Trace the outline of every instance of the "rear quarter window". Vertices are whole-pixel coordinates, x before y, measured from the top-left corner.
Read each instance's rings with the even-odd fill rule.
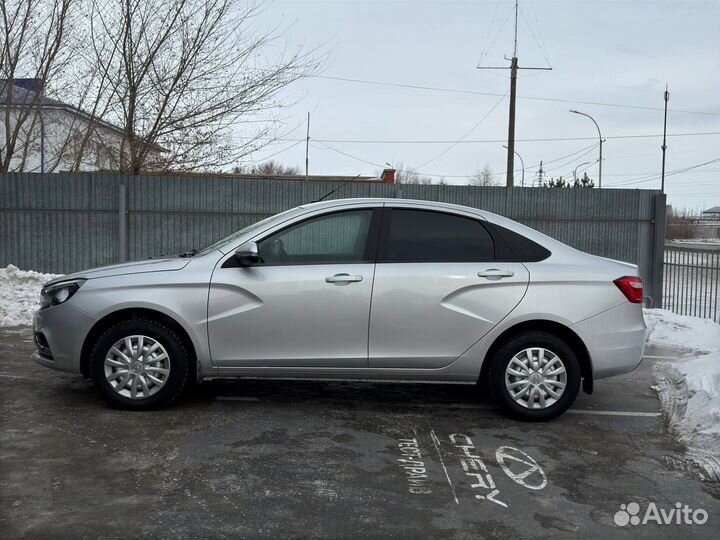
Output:
[[[503,227],[493,223],[488,223],[496,240],[496,247],[495,258],[499,261],[528,262],[538,262],[548,258],[552,254],[548,249],[522,235]]]

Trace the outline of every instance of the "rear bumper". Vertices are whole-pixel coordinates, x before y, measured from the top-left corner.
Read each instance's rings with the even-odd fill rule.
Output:
[[[647,329],[644,321],[641,305],[627,302],[597,315],[584,320],[572,326],[573,330],[579,335],[587,347],[591,361],[594,379],[600,379],[630,372],[637,368],[641,361],[644,350]]]
[[[96,320],[92,317],[74,307],[69,302],[35,312],[33,319],[33,329],[35,336],[37,350],[31,356],[32,360],[43,366],[62,371],[74,373],[81,373],[80,362],[83,342]]]

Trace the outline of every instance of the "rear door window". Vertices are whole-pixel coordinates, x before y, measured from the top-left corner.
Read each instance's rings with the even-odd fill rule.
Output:
[[[468,262],[493,260],[495,247],[492,236],[479,220],[448,213],[433,211],[395,208],[386,210],[383,227],[379,262]]]

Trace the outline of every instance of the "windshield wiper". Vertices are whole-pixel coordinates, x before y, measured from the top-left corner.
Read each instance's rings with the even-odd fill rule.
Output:
[[[197,253],[197,249],[192,249],[178,255],[179,257],[183,258],[187,258],[192,257]]]

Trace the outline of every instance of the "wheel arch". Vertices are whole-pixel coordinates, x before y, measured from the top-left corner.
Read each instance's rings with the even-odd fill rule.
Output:
[[[582,379],[582,390],[591,395],[593,391],[593,374],[591,358],[587,347],[579,335],[566,325],[555,321],[540,319],[535,319],[521,322],[510,327],[497,336],[485,354],[479,378],[479,382],[484,384],[487,380],[488,373],[490,366],[490,360],[497,349],[510,338],[524,331],[530,330],[543,331],[554,335],[563,340],[573,349],[579,360]]]
[[[95,342],[98,338],[106,329],[115,324],[124,320],[141,319],[151,319],[162,323],[171,328],[179,335],[187,349],[190,352],[195,372],[197,373],[197,353],[196,348],[190,336],[183,326],[170,316],[159,311],[147,308],[124,308],[106,315],[97,321],[90,330],[84,339],[81,351],[80,365],[83,376],[87,378],[91,377],[90,353]]]

